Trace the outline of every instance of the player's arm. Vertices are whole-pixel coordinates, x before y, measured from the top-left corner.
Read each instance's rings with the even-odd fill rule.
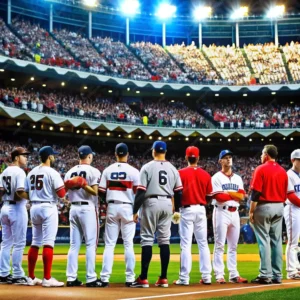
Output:
[[[228,191],[228,193],[232,198],[232,200],[239,201],[243,200],[245,197],[245,192],[241,190],[237,191],[239,192],[232,191]]]
[[[290,202],[296,206],[300,207],[300,199],[296,194],[295,192],[291,192],[287,194],[287,197]]]
[[[17,191],[16,192],[16,196],[20,199],[25,199],[29,200],[29,193],[28,193],[24,190],[19,190]]]
[[[174,207],[175,212],[179,212],[179,208],[181,207],[182,191],[183,190],[177,190],[179,191],[175,191],[174,194],[174,205],[173,209]]]
[[[94,196],[97,196],[98,194],[98,186],[97,184],[92,186],[87,185],[83,187],[82,187],[85,191]]]
[[[222,184],[216,174],[212,178],[212,192],[210,195],[212,198],[219,202],[225,202],[231,200],[232,200],[232,198],[227,191],[224,191],[222,187]]]
[[[144,167],[141,169],[139,183],[135,197],[133,209],[133,220],[136,224],[138,221],[138,211],[143,204],[145,200],[145,196],[147,188],[146,188],[148,180],[148,174]]]

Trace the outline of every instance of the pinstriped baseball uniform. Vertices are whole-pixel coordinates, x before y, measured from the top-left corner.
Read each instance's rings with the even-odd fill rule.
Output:
[[[168,244],[170,243],[170,232],[172,212],[172,203],[171,199],[174,195],[174,192],[182,189],[182,183],[177,169],[168,161],[163,161],[153,160],[142,167],[140,174],[140,179],[138,189],[144,190],[146,191],[145,196],[146,199],[143,204],[141,210],[141,246],[152,246],[154,241],[154,235],[157,231],[157,240],[159,245]]]
[[[0,189],[6,190],[2,198],[4,203],[1,212],[2,238],[0,257],[0,277],[7,277],[10,273],[10,255],[11,249],[13,246],[12,259],[12,274],[13,278],[17,278],[24,277],[25,275],[22,265],[22,260],[24,248],[26,244],[26,236],[28,220],[28,216],[26,206],[26,200],[14,201],[14,196],[17,191],[23,191],[25,186],[26,175],[23,169],[17,166],[12,165],[5,169],[0,178]]]

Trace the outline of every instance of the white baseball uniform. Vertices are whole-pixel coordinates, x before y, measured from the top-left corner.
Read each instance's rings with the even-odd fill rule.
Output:
[[[56,193],[60,190],[64,188],[64,183],[60,175],[57,171],[50,167],[39,165],[29,172],[25,182],[25,191],[29,193],[29,198],[32,205],[30,211],[30,215],[32,223],[32,246],[40,247],[43,245],[48,245],[54,248],[54,245],[58,228],[58,216],[57,203],[58,197]]]
[[[286,226],[288,239],[288,243],[286,249],[286,269],[289,276],[298,273],[298,269],[300,269],[300,266],[297,255],[298,251],[298,243],[300,235],[300,208],[292,203],[288,199],[285,204],[287,204],[284,209],[284,215]],[[287,171],[288,179],[288,193],[295,192],[298,198],[300,196],[300,175],[296,172],[291,169]]]
[[[98,207],[98,197],[90,194],[81,188],[81,189],[68,190],[69,199],[71,203],[70,218],[70,248],[68,253],[67,274],[67,281],[76,281],[78,268],[78,256],[83,237],[84,237],[86,246],[86,282],[88,283],[97,280],[97,275],[95,271],[96,254],[99,232]],[[65,176],[65,181],[76,176],[81,176],[86,179],[88,186],[94,186],[99,184],[101,174],[99,170],[87,164],[81,164],[74,167],[67,172]]]
[[[213,267],[216,279],[224,278],[224,261],[223,263],[224,246],[227,238],[228,251],[227,249],[227,266],[229,273],[229,278],[231,279],[239,276],[237,269],[237,248],[240,232],[240,219],[238,211],[239,204],[237,201],[231,200],[224,202],[219,202],[214,199],[212,203],[215,207],[213,213],[213,219],[214,237],[215,241],[213,259]],[[244,193],[244,188],[242,178],[238,175],[234,173],[230,176],[225,175],[221,170],[212,177],[213,195],[220,193],[231,191],[235,192]]]
[[[120,162],[116,162],[104,170],[99,186],[99,190],[102,192],[106,192],[106,201],[108,204],[105,229],[105,248],[103,256],[103,261],[102,270],[100,274],[101,281],[105,282],[109,282],[110,276],[112,272],[114,252],[114,250],[120,231],[121,230],[125,251],[125,259],[126,269],[125,273],[126,277],[126,282],[134,282],[135,278],[134,267],[135,269],[135,257],[133,247],[133,240],[135,233],[136,225],[133,221],[133,214],[134,192],[138,185],[139,177],[139,171],[135,168],[126,163]]]
[[[12,257],[12,274],[13,278],[17,278],[24,277],[25,275],[22,265],[23,252],[26,244],[26,237],[28,221],[28,216],[26,206],[26,200],[22,199],[19,201],[15,201],[14,198],[16,191],[23,191],[25,186],[26,175],[23,169],[17,166],[12,165],[5,169],[0,178],[0,189],[6,191],[2,198],[3,204],[1,211],[2,239],[0,255],[0,276],[5,277],[9,275],[11,270],[10,263],[10,257],[11,249],[13,246]]]

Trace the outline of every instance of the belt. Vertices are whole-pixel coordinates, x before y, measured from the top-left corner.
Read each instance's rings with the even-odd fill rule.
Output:
[[[44,204],[44,203],[48,204],[52,204],[54,202],[48,201],[30,201],[31,204]]]
[[[193,206],[206,206],[203,204],[192,204],[190,205],[184,205],[180,208],[187,208]]]
[[[227,210],[231,212],[234,212],[238,210],[238,207],[232,206],[222,206],[224,207],[215,205],[216,208],[220,207],[218,208],[223,208],[223,210]]]
[[[133,204],[128,202],[124,202],[111,200],[107,202],[109,203],[108,204],[114,203],[115,204],[127,204],[131,205]]]
[[[168,195],[151,195],[147,198],[154,198],[159,199],[159,197],[165,197],[171,199],[172,199],[172,197]]]
[[[89,205],[89,202],[83,202],[78,201],[74,202],[71,202],[72,205]]]
[[[259,201],[256,203],[261,204],[282,204],[285,202],[277,201]]]
[[[18,203],[16,201],[8,200],[4,200],[5,203],[12,205],[16,205]]]

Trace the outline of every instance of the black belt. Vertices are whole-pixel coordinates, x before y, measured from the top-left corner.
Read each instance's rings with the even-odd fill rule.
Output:
[[[172,199],[172,197],[168,195],[152,195],[147,198],[154,198],[159,199],[159,197],[165,197],[171,199]]]
[[[189,205],[185,205],[180,208],[187,208],[193,206],[206,206],[203,204],[193,204]]]
[[[48,201],[32,201],[29,203],[36,204],[44,204],[44,203],[48,204],[52,204],[54,202]]]
[[[3,201],[9,204],[15,205],[18,203],[16,201],[6,200]]]
[[[132,205],[132,203],[127,202],[123,202],[111,200],[107,202],[109,203],[108,204],[114,203],[115,204],[127,204]]]
[[[89,203],[88,202],[84,202],[77,201],[75,202],[70,203],[73,205],[89,205]]]

